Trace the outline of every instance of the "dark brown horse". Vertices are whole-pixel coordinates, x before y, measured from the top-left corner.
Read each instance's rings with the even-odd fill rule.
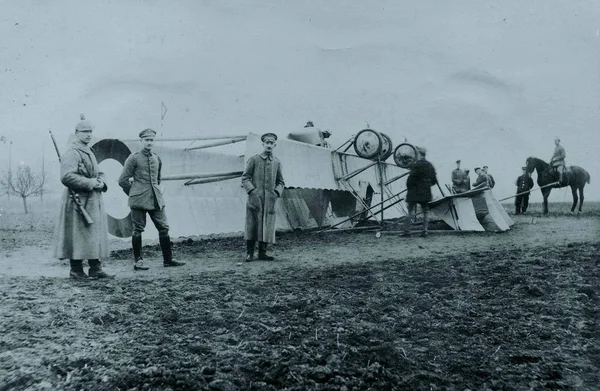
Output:
[[[574,212],[578,202],[578,198],[577,191],[579,191],[579,208],[578,213],[581,213],[584,196],[584,188],[586,183],[590,183],[590,175],[586,170],[578,166],[569,166],[569,170],[565,180],[561,183],[554,186],[543,187],[541,190],[543,197],[543,213],[548,214],[548,198],[552,188],[558,188],[570,186],[572,191],[573,201],[571,212]],[[542,160],[534,157],[529,157],[526,161],[526,171],[531,174],[535,170],[537,170],[537,183],[540,187],[548,185],[558,181],[559,175],[549,164]]]

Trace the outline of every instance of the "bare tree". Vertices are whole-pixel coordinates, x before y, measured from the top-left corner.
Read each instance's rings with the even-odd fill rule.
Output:
[[[0,185],[6,189],[9,194],[13,194],[21,197],[22,199],[25,213],[28,213],[27,198],[30,196],[38,195],[44,192],[46,177],[44,172],[40,173],[33,172],[31,167],[21,163],[15,173],[10,171],[8,173],[4,173],[0,181]]]

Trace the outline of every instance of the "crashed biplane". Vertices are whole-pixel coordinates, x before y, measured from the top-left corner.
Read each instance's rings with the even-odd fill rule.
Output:
[[[317,129],[298,134],[291,133],[287,139],[279,138],[275,154],[282,163],[286,189],[276,208],[276,226],[278,230],[351,228],[361,221],[370,220],[382,228],[387,220],[402,217],[407,215],[403,195],[406,191],[405,179],[417,153],[414,146],[405,142],[394,148],[390,137],[371,129],[363,129],[335,150],[318,145],[322,138],[310,133]],[[169,213],[171,235],[176,237],[240,232],[244,230],[246,195],[241,185],[241,175],[248,157],[263,151],[259,134],[250,133],[244,136],[226,136],[168,139],[158,139],[155,148],[162,160],[162,183]],[[488,188],[457,195],[444,195],[431,203],[433,214],[456,230],[482,231],[486,230],[501,231],[508,229],[512,222]],[[114,191],[104,196],[109,222],[109,232],[114,236],[124,238],[131,236],[131,217],[122,210],[127,201],[125,194]],[[139,149],[139,140],[104,139],[95,142],[92,148],[100,165],[112,158],[122,165],[128,156]],[[214,148],[239,143],[245,143],[244,153],[214,152]],[[106,174],[109,187],[117,188],[118,169]],[[158,237],[157,232],[150,225],[145,237]],[[394,163],[385,162],[393,155]]]

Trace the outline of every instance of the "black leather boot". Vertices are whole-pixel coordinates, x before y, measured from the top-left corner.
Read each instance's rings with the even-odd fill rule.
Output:
[[[255,241],[253,240],[248,240],[246,241],[247,249],[245,261],[248,262],[252,262],[254,259]]]
[[[170,237],[168,236],[159,236],[159,241],[160,245],[163,255],[163,266],[168,267],[175,267],[185,265],[185,263],[183,262],[174,261],[172,258],[172,251]]]
[[[89,259],[88,262],[90,267],[88,273],[90,278],[95,278],[99,279],[106,278],[111,278],[114,276],[109,275],[105,272],[102,269],[100,260],[96,259]]]
[[[134,270],[148,270],[149,268],[144,262],[142,255],[142,237],[135,234],[132,238],[132,245],[134,256],[135,262],[134,266]]]
[[[266,253],[267,247],[267,243],[265,242],[260,242],[259,240],[259,250],[258,259],[260,260],[273,261],[275,257],[269,256]]]
[[[70,262],[70,270],[69,277],[72,279],[83,280],[87,280],[89,275],[85,274],[85,273],[83,269],[82,260],[77,260],[71,259]]]

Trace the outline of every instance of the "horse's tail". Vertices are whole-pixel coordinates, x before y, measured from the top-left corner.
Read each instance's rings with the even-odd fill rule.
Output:
[[[584,171],[586,172],[586,175],[587,177],[586,181],[589,185],[591,182],[591,177],[589,173],[590,172]]]

